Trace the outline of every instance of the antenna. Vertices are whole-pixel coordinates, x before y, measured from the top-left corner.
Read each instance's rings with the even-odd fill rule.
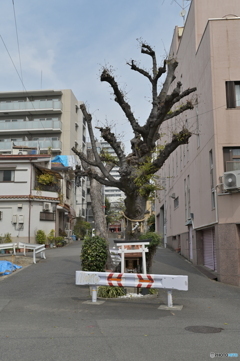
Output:
[[[188,3],[192,1],[190,0],[182,0],[182,6],[177,0],[173,0],[176,4],[180,6],[182,10],[181,9],[180,15],[183,19],[183,26],[185,23],[185,19],[187,11],[186,10],[189,6],[190,4]]]

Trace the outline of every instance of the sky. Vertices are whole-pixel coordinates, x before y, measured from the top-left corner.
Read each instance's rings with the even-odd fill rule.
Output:
[[[120,87],[125,93],[133,111],[140,124],[144,124],[150,110],[150,85],[146,78],[131,70],[126,63],[132,59],[138,61],[140,66],[148,69],[152,67],[148,56],[141,54],[138,39],[144,40],[154,48],[158,57],[158,65],[161,66],[171,44],[174,27],[183,25],[183,19],[180,14],[183,7],[189,8],[190,0],[30,0],[1,0],[0,10],[0,91],[36,90],[41,89],[71,89],[78,100],[83,101],[93,117],[94,125],[101,126],[110,125],[119,138],[124,143],[127,153],[130,148],[129,143],[132,136],[131,129],[124,115],[118,105],[112,98],[110,86],[100,81],[100,75],[102,67],[111,66]],[[100,137],[96,130],[96,138]]]

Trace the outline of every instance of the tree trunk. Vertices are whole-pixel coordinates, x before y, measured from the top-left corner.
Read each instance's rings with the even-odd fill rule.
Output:
[[[131,194],[126,196],[125,201],[126,210],[125,217],[126,226],[125,231],[125,239],[128,240],[133,239],[137,239],[141,233],[141,229],[140,225],[144,220],[144,215],[146,208],[146,203],[148,198],[147,196],[143,196],[137,193],[138,192],[134,192]],[[139,226],[137,226],[137,223],[139,223]]]
[[[107,239],[107,226],[105,214],[104,201],[104,196],[102,192],[102,185],[94,179],[90,179],[90,194],[92,205],[92,209],[95,226],[95,234],[106,239]]]

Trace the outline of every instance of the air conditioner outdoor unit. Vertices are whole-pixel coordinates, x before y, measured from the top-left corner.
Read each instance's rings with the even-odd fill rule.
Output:
[[[18,155],[27,155],[28,153],[29,152],[25,151],[22,150],[18,152]]]
[[[240,188],[240,170],[236,170],[238,171],[233,171],[225,172],[223,176],[223,186],[225,190],[232,190]]]
[[[43,207],[44,210],[47,211],[51,211],[51,203],[48,202],[44,202]]]

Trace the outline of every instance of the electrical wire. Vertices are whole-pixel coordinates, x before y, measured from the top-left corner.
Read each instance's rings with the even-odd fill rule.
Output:
[[[16,72],[22,85],[25,92],[26,92],[26,96],[29,96],[29,93],[26,88],[23,81],[22,77],[21,77],[17,68],[7,47],[7,46],[1,34],[0,33],[0,37],[5,48],[9,57]],[[43,124],[41,120],[39,120],[41,125],[44,131],[45,129],[46,131],[46,129]],[[32,105],[34,110],[36,110],[36,109],[32,100],[30,100],[30,101]],[[29,113],[32,115],[30,111]],[[30,131],[29,133],[31,134]]]
[[[19,62],[20,68],[21,78],[23,81],[22,66],[21,62],[20,47],[19,42],[18,31],[16,17],[15,7],[14,0],[12,0],[13,8],[14,17],[15,25],[16,34],[18,49]]]

